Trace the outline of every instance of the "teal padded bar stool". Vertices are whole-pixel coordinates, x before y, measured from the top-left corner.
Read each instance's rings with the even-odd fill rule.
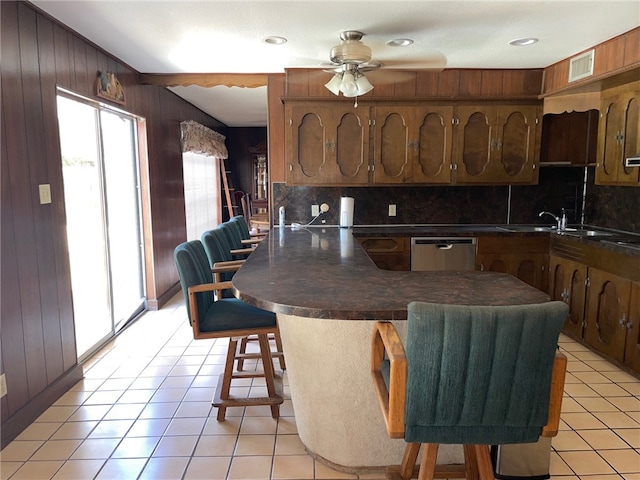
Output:
[[[212,404],[218,408],[217,420],[223,422],[227,408],[231,407],[257,405],[270,405],[272,418],[279,418],[279,405],[283,403],[281,378],[275,374],[268,335],[278,333],[275,314],[249,305],[233,297],[223,298],[214,295],[214,292],[232,288],[230,282],[214,282],[210,266],[204,249],[200,241],[196,240],[179,244],[174,251],[174,257],[180,280],[194,339],[229,338],[229,342],[224,371],[220,376]],[[256,335],[258,339],[263,372],[234,372],[234,364],[239,355],[238,350],[239,339],[251,335]],[[251,378],[264,377],[268,396],[243,398],[230,395],[231,380]]]
[[[201,239],[209,261],[215,276],[215,281],[231,281],[233,274],[244,262],[244,260],[233,260],[231,255],[227,237],[223,230],[225,228],[222,223],[213,229],[203,233]],[[238,371],[242,371],[244,367],[244,359],[251,357],[246,353],[248,345],[248,341],[255,340],[254,336],[248,336],[241,339],[240,351],[241,357],[238,361],[237,366]],[[272,337],[276,344],[276,349],[274,356],[278,357],[279,365],[282,370],[286,370],[286,365],[283,352],[282,342],[279,333],[275,333]],[[232,297],[233,295],[229,289],[220,292],[221,297]]]
[[[388,322],[376,322],[372,346],[372,375],[390,438],[404,438],[407,445],[401,465],[387,467],[387,478],[407,480],[414,477],[419,450],[424,444],[418,479],[434,478],[438,444],[462,444],[465,456],[464,472],[467,478],[494,479],[494,474],[488,446],[537,442],[540,436],[553,436],[557,434],[567,358],[557,351],[558,338],[569,308],[564,302],[512,306],[460,306],[413,302],[408,305],[406,348],[402,343],[393,325]]]

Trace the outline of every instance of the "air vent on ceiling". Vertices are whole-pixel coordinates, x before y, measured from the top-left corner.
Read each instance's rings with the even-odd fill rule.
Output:
[[[593,74],[594,58],[595,50],[593,49],[570,59],[569,77],[568,82],[574,81],[591,76]]]

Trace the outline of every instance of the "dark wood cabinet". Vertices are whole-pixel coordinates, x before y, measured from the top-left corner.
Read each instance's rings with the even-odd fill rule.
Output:
[[[631,289],[631,281],[595,268],[589,268],[588,277],[588,289],[585,322],[584,338],[589,345],[620,362],[624,361],[627,331],[628,313]]]
[[[625,158],[640,155],[640,80],[619,89],[603,92],[601,106],[601,117],[599,125],[597,165],[595,184],[626,185],[636,186],[640,184],[640,167],[625,167]]]
[[[451,133],[453,112],[453,106],[396,106],[392,107],[374,107],[374,125],[373,184],[409,183],[416,184],[449,184],[451,179],[450,166],[452,137]]]
[[[540,165],[550,164],[571,165],[590,165],[596,163],[598,124],[599,113],[596,109],[583,112],[576,112],[557,114],[547,114],[543,116],[541,142]]]
[[[549,259],[549,239],[547,235],[538,237],[479,237],[477,243],[476,269],[483,271],[490,271],[507,273],[516,277],[528,284],[543,291],[547,291],[548,275],[547,271]]]
[[[569,308],[569,314],[564,324],[563,331],[570,334],[575,338],[581,339],[583,336],[586,288],[587,266],[577,262],[553,255],[549,256],[549,293],[552,299],[562,301],[568,304]]]
[[[537,154],[536,145],[539,140],[537,125],[540,111],[539,107],[534,105],[487,105],[483,106],[459,106],[456,115],[456,152],[454,159],[456,183],[484,184],[489,183],[518,184],[530,184],[537,183]]]
[[[627,330],[627,335],[625,345],[625,364],[636,372],[640,372],[640,283],[633,282],[631,286],[631,292],[628,317]]]
[[[410,247],[410,239],[407,237],[358,237],[357,239],[378,268],[385,270],[407,271],[411,268]]]
[[[294,185],[364,185],[368,184],[369,148],[369,109],[343,105],[321,105],[288,106],[286,114],[289,125],[285,132],[285,139],[288,170],[286,174],[287,183]]]
[[[540,109],[538,105],[489,104],[480,106],[467,106],[451,103],[445,106],[439,102],[433,104],[393,105],[381,102],[376,104],[355,106],[330,102],[291,102],[286,107],[285,120],[287,124],[285,131],[286,180],[289,185],[329,185],[466,184],[536,184],[540,134],[538,119]]]

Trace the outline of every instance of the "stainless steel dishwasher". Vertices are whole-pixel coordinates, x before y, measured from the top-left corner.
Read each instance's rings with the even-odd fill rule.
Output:
[[[411,239],[411,271],[427,271],[450,270],[464,271],[475,270],[476,246],[476,237],[415,237]]]

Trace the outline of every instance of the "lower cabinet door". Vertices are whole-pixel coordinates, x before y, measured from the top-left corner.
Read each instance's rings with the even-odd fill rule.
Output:
[[[626,343],[624,363],[637,372],[640,372],[640,283],[632,283],[630,304],[628,317]]]
[[[549,262],[549,293],[552,299],[562,301],[568,304],[570,308],[568,316],[563,327],[563,331],[577,338],[583,338],[583,329],[585,309],[586,283],[586,278],[587,266],[574,261],[551,255]]]
[[[589,272],[589,282],[586,315],[585,340],[589,345],[620,362],[624,361],[626,337],[627,333],[628,314],[631,286],[631,281],[590,267]]]

